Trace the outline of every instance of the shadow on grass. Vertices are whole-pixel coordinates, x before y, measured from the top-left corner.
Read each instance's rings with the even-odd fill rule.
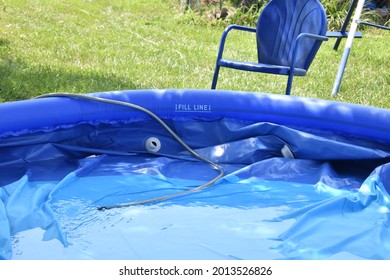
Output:
[[[8,57],[6,52],[0,50],[0,102],[28,99],[41,94],[56,92],[60,92],[83,93],[105,91],[131,89],[137,89],[136,85],[124,77],[117,77],[113,74],[108,73],[91,69],[74,69],[56,68],[49,66],[32,65],[21,60],[13,60]],[[8,42],[0,40],[0,48],[7,48]]]

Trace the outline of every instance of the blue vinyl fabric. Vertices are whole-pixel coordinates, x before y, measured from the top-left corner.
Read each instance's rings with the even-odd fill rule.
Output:
[[[147,108],[159,115],[183,140],[200,154],[220,165],[225,171],[224,177],[207,189],[157,203],[100,211],[97,207],[115,205],[167,195],[196,187],[215,177],[218,172],[207,164],[194,158],[155,121],[143,113],[119,106],[65,97],[57,97],[0,104],[0,112],[8,118],[0,122],[0,259],[360,259],[390,259],[389,204],[390,177],[389,110],[334,102],[266,94],[216,91],[182,90],[143,90],[97,93],[91,95],[134,103]],[[156,154],[145,151],[145,140],[152,136],[161,140],[161,150]],[[292,152],[294,159],[282,152],[286,146]]]

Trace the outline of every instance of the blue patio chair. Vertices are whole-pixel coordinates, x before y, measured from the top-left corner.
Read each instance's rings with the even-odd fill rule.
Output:
[[[212,89],[216,88],[220,67],[224,67],[247,71],[258,72],[288,76],[286,95],[290,94],[293,78],[295,76],[305,76],[322,42],[328,39],[325,35],[327,31],[327,17],[323,7],[317,0],[271,0],[264,8],[259,17],[256,28],[237,25],[229,25],[222,34],[216,64],[212,85]],[[229,32],[234,29],[237,30],[256,33],[258,62],[248,62],[224,59],[223,54],[226,39]]]

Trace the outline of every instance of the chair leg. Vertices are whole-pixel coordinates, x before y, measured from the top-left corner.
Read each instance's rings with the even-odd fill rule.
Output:
[[[293,79],[294,75],[292,74],[291,73],[288,77],[287,85],[286,89],[286,93],[284,94],[289,95],[290,95],[292,86]]]
[[[219,68],[221,67],[217,64],[215,68],[213,79],[211,89],[216,89],[217,82],[219,73]]]

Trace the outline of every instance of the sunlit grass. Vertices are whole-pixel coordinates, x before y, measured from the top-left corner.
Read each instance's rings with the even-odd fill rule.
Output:
[[[0,101],[25,99],[48,92],[78,92],[82,93],[111,90],[157,88],[185,88],[210,89],[218,46],[223,27],[200,24],[185,19],[174,0],[106,0],[86,1],[76,0],[64,1],[60,0],[42,1],[2,0],[0,6]],[[390,78],[389,74],[390,58],[389,44],[390,32],[369,29],[363,32],[364,39],[355,39],[341,86],[339,96],[331,97],[331,91],[343,50],[345,39],[337,52],[333,50],[334,38],[324,43],[314,61],[307,77],[298,77],[294,79],[292,95],[337,100],[381,107],[390,107]],[[287,78],[261,74],[222,69],[218,89],[226,89],[274,93],[283,93]],[[226,57],[252,60],[256,59],[255,38],[249,34],[231,33],[226,46]]]

